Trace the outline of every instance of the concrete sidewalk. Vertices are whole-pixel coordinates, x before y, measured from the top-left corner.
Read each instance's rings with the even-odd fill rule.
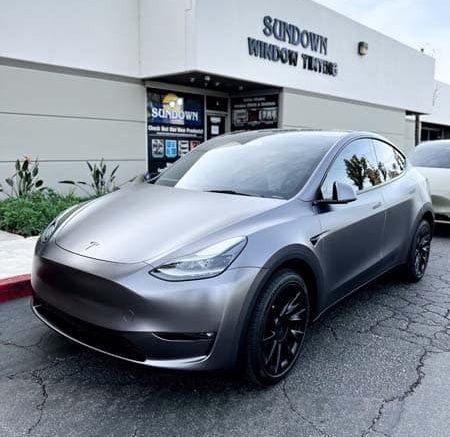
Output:
[[[29,274],[31,271],[31,264],[34,247],[38,238],[38,237],[23,238],[23,237],[6,232],[0,231],[0,279],[1,279],[24,274]]]

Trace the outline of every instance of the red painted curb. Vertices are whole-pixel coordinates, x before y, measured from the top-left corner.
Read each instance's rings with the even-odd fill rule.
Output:
[[[32,291],[31,283],[29,274],[11,277],[4,279],[0,279],[0,303],[19,298],[31,295]]]

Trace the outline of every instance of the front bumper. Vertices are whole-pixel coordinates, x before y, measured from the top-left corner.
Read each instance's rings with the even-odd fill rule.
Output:
[[[33,261],[32,282],[34,292],[32,308],[35,314],[52,329],[76,342],[98,351],[133,362],[156,367],[199,370],[209,370],[232,367],[236,362],[240,338],[254,284],[261,269],[255,268],[243,268],[229,269],[218,277],[194,281],[178,282],[166,282],[149,275],[150,266],[144,263],[124,264],[101,261],[73,254],[51,243],[43,249],[39,247]]]

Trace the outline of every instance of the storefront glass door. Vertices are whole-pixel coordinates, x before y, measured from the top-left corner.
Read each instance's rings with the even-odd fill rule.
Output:
[[[227,116],[223,114],[207,114],[206,124],[207,126],[207,138],[208,140],[215,137],[223,134],[226,132],[226,128]]]

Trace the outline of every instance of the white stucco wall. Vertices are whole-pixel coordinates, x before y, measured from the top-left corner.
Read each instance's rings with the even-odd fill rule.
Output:
[[[2,57],[140,78],[153,78],[166,74],[196,70],[278,86],[424,113],[431,112],[434,83],[434,62],[432,58],[364,26],[310,0],[227,0],[38,0],[0,0],[0,62]],[[338,63],[338,75],[333,77],[314,72],[303,70],[301,56],[297,67],[249,56],[247,37],[255,38],[327,60]],[[299,46],[294,46],[263,35],[263,18],[266,14],[326,37],[328,42],[327,55],[321,55]],[[362,57],[357,54],[357,45],[360,40],[369,43],[369,55]]]
[[[14,172],[14,159],[30,156],[41,161],[41,174],[47,185],[62,188],[57,182],[64,179],[85,180],[89,177],[85,160],[98,160],[104,157],[111,169],[119,163],[118,180],[124,180],[146,170],[146,137],[145,88],[142,84],[103,79],[7,66],[0,66],[0,83],[8,86],[0,86],[0,181]]]
[[[430,115],[422,116],[420,120],[427,122],[449,126],[450,126],[450,84],[445,83],[436,81],[435,86],[433,97],[433,106]]]
[[[139,76],[139,0],[0,0],[0,57],[32,61],[47,64],[111,73],[120,75]]]
[[[432,58],[309,0],[285,0],[281,1],[265,0],[242,1],[238,0],[196,0],[194,28],[188,30],[195,34],[193,62],[186,69],[194,69],[321,94],[425,113],[431,110],[434,81],[434,62]],[[249,56],[247,37],[251,37],[338,63],[338,76],[332,77],[289,65]],[[267,37],[263,34],[263,18],[266,14],[293,24],[300,28],[315,32],[328,38],[328,52],[326,56],[276,40],[273,36]],[[359,40],[370,44],[367,56],[358,56],[357,47]]]
[[[192,46],[192,40],[195,30],[195,24],[191,23],[194,0],[140,0],[140,76],[145,78],[187,71],[194,62],[192,58],[193,53]]]
[[[407,154],[414,150],[415,146],[416,146],[415,141],[415,122],[414,118],[410,117],[406,117],[405,122],[405,126],[404,141],[405,147],[404,149]]]
[[[400,110],[353,102],[345,101],[338,99],[323,98],[319,96],[306,94],[290,89],[285,89],[282,96],[282,123],[284,128],[297,127],[302,128],[369,131],[378,133],[394,143],[406,153],[410,152],[414,146],[414,129],[411,136],[411,126],[406,120],[404,112]]]

